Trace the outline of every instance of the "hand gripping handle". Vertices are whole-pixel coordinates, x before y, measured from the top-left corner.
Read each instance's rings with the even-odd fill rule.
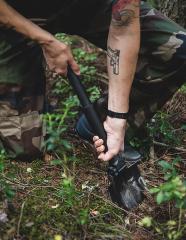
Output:
[[[102,122],[101,122],[97,113],[93,105],[90,101],[87,95],[84,87],[80,80],[79,76],[76,75],[73,71],[69,65],[68,67],[67,77],[68,79],[70,84],[74,90],[77,95],[79,99],[86,117],[95,133],[104,141],[105,145],[105,151],[109,150],[108,149],[106,144],[107,140],[106,132],[105,131]],[[124,154],[125,153],[121,152],[116,156],[110,161],[109,160],[108,174],[112,176],[117,176],[126,166],[124,159]]]

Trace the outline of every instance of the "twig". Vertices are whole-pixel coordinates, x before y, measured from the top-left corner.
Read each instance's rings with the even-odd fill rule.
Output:
[[[182,215],[183,213],[182,208],[180,208],[179,218],[178,231],[179,233],[181,230],[182,219]]]
[[[21,210],[19,219],[17,227],[17,237],[21,236],[20,235],[20,229],[21,221],[23,216],[23,212],[25,204],[25,201],[24,201],[21,207]]]
[[[103,197],[96,194],[92,192],[91,195],[92,195],[101,199],[105,202],[114,207],[117,208],[117,209],[122,211],[135,217],[135,218],[142,219],[140,217],[135,214],[124,209],[120,207],[108,200]]]
[[[30,187],[45,188],[49,188],[58,189],[50,185],[43,185],[29,184],[25,184],[18,181],[13,180],[5,176],[2,177],[11,183],[11,184],[20,186],[25,187]]]
[[[163,143],[155,141],[153,141],[153,143],[154,145],[163,147],[172,149],[178,151],[182,152],[186,152],[186,149],[182,148],[169,146],[168,144]]]

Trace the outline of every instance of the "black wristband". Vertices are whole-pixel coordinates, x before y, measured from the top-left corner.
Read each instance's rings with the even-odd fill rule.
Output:
[[[129,113],[128,112],[126,113],[120,113],[109,110],[107,110],[107,116],[111,117],[111,118],[126,119],[128,118]]]

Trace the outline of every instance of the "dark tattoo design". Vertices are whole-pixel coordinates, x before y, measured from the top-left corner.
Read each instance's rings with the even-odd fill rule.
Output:
[[[116,12],[113,16],[112,21],[112,25],[119,27],[122,26],[129,26],[132,22],[135,17],[135,12],[133,10],[127,9],[125,9],[119,12]]]
[[[133,20],[136,16],[135,17],[135,12],[134,8],[139,7],[140,0],[116,0],[114,4],[113,3],[112,18],[112,25],[119,27],[123,26],[127,26],[131,24]]]
[[[119,75],[119,64],[120,50],[113,50],[112,48],[108,47],[107,52],[107,54],[110,59],[110,65],[113,69],[113,73],[116,75]]]

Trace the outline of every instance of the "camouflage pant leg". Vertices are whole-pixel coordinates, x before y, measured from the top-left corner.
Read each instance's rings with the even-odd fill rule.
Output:
[[[129,124],[135,129],[142,128],[150,119],[166,102],[179,88],[185,80],[186,72],[185,62],[186,60],[186,30],[165,16],[148,4],[142,1],[141,4],[140,14],[141,30],[141,44],[138,62],[135,77],[132,88],[130,102],[130,111]],[[100,47],[106,50],[109,24],[109,17],[107,17],[107,21],[101,18],[105,18],[106,14],[102,14],[99,19],[99,26],[96,25],[98,21],[95,21],[94,28],[90,29],[88,33],[84,34],[83,37]],[[109,16],[108,12],[112,10],[106,7],[105,12]],[[100,22],[107,25],[101,26]],[[98,31],[94,32],[96,28]]]
[[[42,113],[44,104],[45,86],[45,78],[42,63],[42,55],[40,50],[34,44],[23,39],[20,35],[10,31],[2,29],[0,32],[0,146],[4,148],[10,157],[26,160],[39,157],[41,155],[44,133],[43,126]]]
[[[147,4],[142,2],[141,11],[141,46],[137,69],[131,94],[130,108],[131,110],[129,121],[132,126],[140,129],[166,102],[180,87],[185,82],[186,78],[186,30],[169,19]]]

